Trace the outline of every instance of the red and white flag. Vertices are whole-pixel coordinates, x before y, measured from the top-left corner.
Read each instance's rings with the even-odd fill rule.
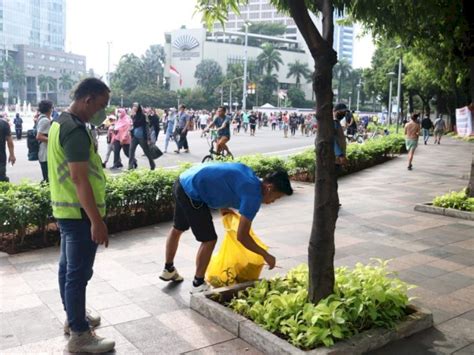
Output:
[[[179,85],[182,86],[182,80],[181,75],[174,66],[170,65],[170,73],[176,76],[177,77],[179,77]]]

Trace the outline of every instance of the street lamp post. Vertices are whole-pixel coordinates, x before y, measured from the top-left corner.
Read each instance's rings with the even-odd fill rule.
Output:
[[[401,85],[402,65],[402,52],[400,55],[399,62],[398,75],[397,94],[397,119],[396,132],[398,135],[399,130],[401,107]],[[400,49],[402,45],[398,45],[395,49]]]
[[[228,112],[232,113],[232,85],[233,81],[242,79],[242,77],[237,77],[235,78],[230,80],[229,91],[229,95],[230,111]]]
[[[106,74],[107,80],[107,85],[110,86],[110,49],[112,42],[110,41],[107,42],[108,50],[108,54],[107,71],[107,76]]]
[[[359,83],[357,85],[357,90],[358,88],[357,94],[357,98],[356,111],[359,112],[359,108],[360,96],[360,89],[362,85],[361,80],[359,80]]]
[[[120,106],[123,107],[123,94],[121,94],[121,102],[120,100],[121,104]]]
[[[245,22],[245,31],[244,52],[244,63],[243,82],[242,103],[242,110],[245,111],[246,109],[246,101],[247,91],[246,93],[247,87],[247,57],[248,37],[248,24],[249,23]]]
[[[347,93],[349,94],[349,98],[348,109],[351,110],[351,104],[352,96],[352,92]]]
[[[375,97],[376,99],[375,94],[375,92],[373,91],[371,92],[372,96],[372,109],[374,110],[372,110],[375,114]]]
[[[390,77],[389,88],[389,101],[387,106],[388,110],[388,125],[391,125],[392,109],[392,88],[393,84],[392,81],[393,77],[397,74],[394,72],[390,72],[386,74]]]

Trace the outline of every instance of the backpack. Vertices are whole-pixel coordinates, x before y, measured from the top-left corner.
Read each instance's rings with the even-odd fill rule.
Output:
[[[31,161],[37,161],[38,159],[39,147],[40,143],[36,138],[37,134],[37,130],[38,129],[34,128],[27,131],[27,138],[28,156],[28,160]]]

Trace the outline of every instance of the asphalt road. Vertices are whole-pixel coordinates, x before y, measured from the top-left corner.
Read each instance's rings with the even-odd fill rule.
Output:
[[[267,155],[287,156],[301,151],[314,145],[314,136],[306,137],[299,132],[293,137],[283,138],[283,131],[271,131],[271,127],[263,127],[257,131],[256,136],[250,136],[242,131],[240,134],[232,135],[229,146],[234,156],[239,156],[259,153]],[[196,163],[201,161],[204,156],[208,153],[209,147],[207,139],[200,137],[200,132],[194,131],[188,133],[188,140],[190,149],[190,153],[183,153],[177,154],[172,152],[177,148],[175,142],[170,142],[168,149],[168,153],[156,160],[157,167],[163,167],[170,168],[178,166],[184,162]],[[10,178],[10,181],[16,183],[26,179],[32,181],[41,181],[41,175],[40,164],[36,161],[27,161],[27,155],[26,138],[18,141],[14,137],[15,151],[17,162],[13,167],[7,164],[7,174]],[[140,147],[138,147],[136,154],[138,161],[138,168],[148,168],[149,164]],[[99,140],[99,151],[102,158],[105,159],[106,149],[106,145],[105,136],[101,136]],[[163,151],[164,145],[164,136],[161,131],[158,140],[157,144]],[[114,170],[106,169],[107,173],[114,174],[120,173],[120,170]],[[125,167],[128,161],[122,151],[122,161]],[[113,152],[107,166],[111,166],[113,162]]]

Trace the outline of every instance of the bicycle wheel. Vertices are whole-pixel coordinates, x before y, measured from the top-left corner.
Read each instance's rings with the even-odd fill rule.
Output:
[[[213,161],[213,156],[211,155],[207,155],[202,159],[202,163],[209,162]]]

